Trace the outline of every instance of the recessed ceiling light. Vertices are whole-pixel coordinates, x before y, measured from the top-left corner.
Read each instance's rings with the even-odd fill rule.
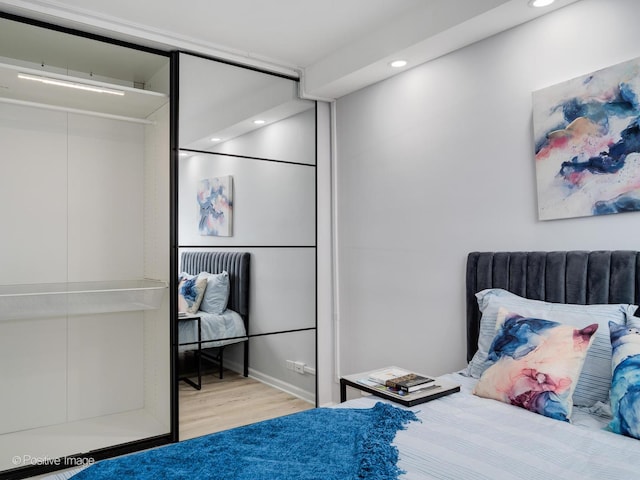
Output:
[[[545,7],[551,5],[556,0],[530,0],[529,2],[529,6],[534,7]]]
[[[259,119],[257,119],[252,122],[257,125],[261,125],[265,123],[265,120]]]
[[[218,142],[222,140],[220,139],[222,138],[214,137],[209,140],[213,142]]]
[[[405,60],[394,60],[396,61],[392,61],[389,65],[394,68],[399,68],[403,67],[407,65],[407,61]]]

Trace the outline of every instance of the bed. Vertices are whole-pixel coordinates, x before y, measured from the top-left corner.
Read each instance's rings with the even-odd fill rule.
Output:
[[[610,430],[621,410],[607,401],[616,394],[619,363],[612,375],[611,361],[615,364],[621,344],[640,353],[640,322],[637,305],[640,298],[640,253],[628,251],[568,252],[473,252],[467,259],[467,369],[442,376],[461,385],[461,391],[408,409],[372,396],[363,396],[329,408],[322,408],[260,423],[161,448],[145,459],[146,453],[130,456],[119,464],[119,459],[103,462],[80,473],[77,480],[109,478],[124,472],[140,472],[139,478],[154,478],[153,468],[173,469],[188,452],[209,452],[184,462],[184,468],[164,478],[307,479],[391,479],[412,480],[445,479],[459,480],[548,479],[640,479],[640,440]],[[521,337],[513,325],[536,327],[536,336],[547,339],[548,332],[570,333],[571,366],[581,357],[578,380],[569,388],[566,382],[556,381],[558,398],[570,389],[571,406],[567,421],[556,419],[557,406],[541,413],[473,393],[492,376],[486,374],[504,363],[501,356],[484,366],[485,361],[497,352],[511,352],[510,362],[541,350],[522,348]],[[621,324],[622,334],[607,346],[609,331],[570,322],[593,322],[606,322],[613,333]],[[513,336],[503,343],[501,335],[507,325]],[[562,318],[564,322],[552,322],[537,315]],[[544,390],[543,399],[556,390]],[[523,315],[505,312],[507,307]],[[514,340],[519,347],[510,351]],[[272,451],[279,443],[283,449]]]
[[[589,407],[574,407],[570,423],[533,413],[522,408],[471,394],[479,380],[471,376],[469,367],[463,371],[446,375],[447,379],[461,384],[461,392],[414,408],[421,422],[412,422],[407,429],[399,432],[394,441],[400,452],[398,466],[407,472],[401,479],[411,480],[439,478],[444,479],[625,479],[640,478],[640,440],[604,430],[611,419],[607,403],[596,403]],[[488,289],[503,289],[525,298],[558,304],[630,304],[626,314],[634,316],[640,297],[640,253],[633,251],[567,251],[563,252],[475,252],[468,255],[466,275],[467,339],[467,361],[472,362],[477,352],[483,325],[477,294]],[[367,407],[376,400],[362,398],[343,405]],[[598,387],[595,373],[592,378],[585,377],[588,392]],[[610,364],[611,352],[594,351]]]
[[[191,308],[187,315],[200,317],[200,321],[178,321],[178,340],[180,352],[192,351],[196,353],[197,368],[199,373],[201,359],[209,360],[217,364],[219,369],[219,377],[223,378],[225,346],[241,343],[244,345],[244,357],[243,374],[248,377],[248,365],[249,347],[248,338],[250,267],[250,254],[246,252],[212,251],[186,251],[181,254],[180,269],[182,278],[193,278],[192,282],[199,282],[202,289],[201,297],[198,306],[184,304],[184,309]],[[208,277],[202,281],[204,276]]]

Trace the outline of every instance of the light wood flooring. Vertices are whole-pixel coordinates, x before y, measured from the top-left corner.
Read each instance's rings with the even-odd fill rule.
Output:
[[[225,369],[224,379],[219,379],[216,373],[202,376],[202,389],[198,391],[184,382],[179,382],[179,418],[180,428],[179,439],[184,440],[215,432],[253,423],[314,408],[312,404],[255,380]]]

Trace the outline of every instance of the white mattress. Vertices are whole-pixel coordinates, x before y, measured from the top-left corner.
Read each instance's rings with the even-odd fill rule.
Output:
[[[640,478],[640,441],[602,430],[609,419],[574,409],[573,424],[552,419],[500,402],[474,396],[470,393],[477,380],[456,373],[442,377],[461,385],[461,392],[412,407],[422,423],[411,422],[406,430],[397,433],[394,443],[399,448],[399,467],[406,471],[401,480],[449,479],[498,480],[520,479],[525,480],[574,479],[623,480]],[[382,400],[370,395],[343,403],[340,407],[367,408]]]
[[[246,333],[244,323],[241,316],[233,310],[228,309],[219,315],[198,311],[196,315],[201,317],[202,342],[207,342],[202,344],[202,348],[206,348],[217,347],[238,342],[246,339]],[[198,342],[198,327],[196,321],[180,321],[178,324],[178,330],[179,344],[185,343]],[[179,346],[179,351],[194,350],[198,348],[197,344]],[[227,338],[231,340],[218,340]]]

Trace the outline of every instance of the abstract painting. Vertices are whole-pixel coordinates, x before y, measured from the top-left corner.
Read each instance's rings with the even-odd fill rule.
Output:
[[[533,119],[539,219],[543,220],[608,214],[640,210],[640,59],[634,59],[538,91],[533,93]]]
[[[199,234],[205,236],[232,236],[232,213],[233,209],[232,194],[232,176],[222,176],[213,178],[201,180],[198,187],[197,200],[200,208],[199,225]]]

